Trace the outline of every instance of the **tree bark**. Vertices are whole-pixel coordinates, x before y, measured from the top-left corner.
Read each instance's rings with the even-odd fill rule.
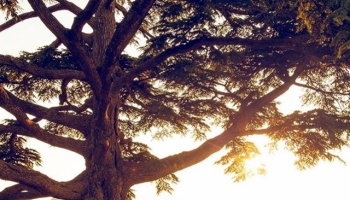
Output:
[[[83,199],[107,199],[125,200],[128,191],[131,185],[128,185],[123,174],[123,168],[124,162],[121,156],[120,148],[118,142],[118,134],[114,127],[116,127],[115,112],[118,108],[116,102],[103,100],[96,103],[96,104],[90,129],[91,133],[87,139],[88,143],[90,143],[90,152],[87,161],[86,167],[88,186],[84,192]]]
[[[111,99],[111,93],[110,89],[111,81],[104,76],[105,72],[98,69],[102,67],[103,63],[106,58],[106,50],[112,38],[115,31],[116,25],[114,9],[113,1],[103,0],[100,4],[94,16],[94,28],[93,39],[94,41],[92,49],[96,69],[100,72],[99,77],[103,86],[99,96],[95,95],[92,120],[91,119],[90,132],[86,142],[90,144],[90,151],[87,159],[86,170],[87,174],[86,179],[88,186],[84,192],[82,198],[89,200],[99,200],[106,199],[125,200],[127,192],[130,186],[127,186],[123,177],[122,169],[123,161],[120,156],[120,152],[118,144],[118,137],[115,123],[116,123],[115,111],[118,109],[116,102]]]

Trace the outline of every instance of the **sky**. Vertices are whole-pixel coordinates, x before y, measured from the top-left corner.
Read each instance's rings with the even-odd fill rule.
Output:
[[[263,200],[290,200],[294,199],[327,200],[332,199],[343,200],[350,199],[349,189],[350,183],[350,167],[339,162],[322,162],[316,167],[300,172],[294,165],[294,156],[282,148],[270,155],[268,148],[264,146],[268,141],[265,137],[257,136],[252,138],[260,148],[262,154],[250,162],[249,166],[256,167],[264,164],[267,171],[267,175],[257,175],[249,178],[243,182],[234,183],[232,174],[224,175],[224,167],[214,164],[224,153],[224,149],[200,163],[176,173],[180,181],[174,188],[173,194],[163,193],[157,196],[154,183],[146,183],[137,185],[132,188],[136,196],[136,200],[210,200],[214,199],[223,200],[235,199],[248,200],[256,199]],[[58,181],[68,181],[84,170],[84,161],[82,157],[74,153],[48,145],[31,138],[28,143],[29,147],[37,149],[41,154],[43,161],[42,166],[34,168]],[[8,30],[0,32],[0,54],[16,55],[21,51],[34,51],[39,47],[54,41],[54,36],[36,21],[32,19],[21,23]],[[162,141],[157,141],[145,136],[138,139],[150,144],[153,153],[161,158],[166,156],[195,148],[201,142],[195,142],[190,138],[178,136]],[[286,114],[298,109],[309,109],[301,106],[299,96],[302,90],[293,86],[288,93],[279,99],[282,103],[281,108]],[[343,149],[340,153],[343,159],[350,164],[350,149]],[[208,138],[213,137],[221,132],[219,128],[213,128],[212,132],[208,133]],[[59,17],[69,23],[69,14],[60,12]],[[0,180],[0,191],[12,183]],[[0,23],[4,22],[4,18],[0,14]],[[4,115],[4,111],[0,109],[0,116]]]

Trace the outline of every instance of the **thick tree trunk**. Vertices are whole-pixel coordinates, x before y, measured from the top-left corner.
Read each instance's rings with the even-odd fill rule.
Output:
[[[88,187],[87,187],[83,197],[85,199],[108,200],[112,199],[119,200],[125,200],[129,187],[123,175],[123,160],[121,156],[120,148],[118,142],[118,135],[115,129],[116,125],[115,126],[116,121],[115,116],[116,105],[104,101],[99,103],[94,113],[94,119],[91,124],[91,131],[90,135],[87,139],[91,144],[89,157],[86,158],[86,167],[87,174],[86,178],[88,182]]]
[[[125,200],[129,188],[124,185],[124,181],[121,173],[115,167],[106,165],[98,165],[92,166],[95,168],[89,170],[89,174],[88,181],[89,179],[89,184],[83,196],[83,199],[92,200]]]
[[[95,179],[99,178],[98,179],[100,180],[93,180],[97,182],[90,183],[89,187],[85,189],[87,190],[83,196],[83,199],[90,200],[111,200],[109,199],[118,200],[125,200],[127,191],[123,191],[122,182],[122,181],[117,178],[113,178],[111,174],[110,177],[95,177],[99,175],[94,175]]]
[[[101,92],[102,96],[95,96],[95,101],[93,109],[93,118],[90,127],[90,133],[87,139],[89,144],[91,144],[89,156],[86,159],[86,174],[85,178],[88,184],[82,197],[83,199],[94,200],[125,200],[130,187],[125,182],[122,170],[123,160],[120,155],[116,125],[117,121],[115,111],[118,109],[116,103],[111,100],[110,87],[110,83],[105,80],[101,80],[104,85]],[[116,24],[113,1],[106,0],[102,0],[95,14],[94,33],[93,55],[96,68],[102,67],[105,59],[107,47],[114,33]],[[100,73],[100,78],[103,78]]]

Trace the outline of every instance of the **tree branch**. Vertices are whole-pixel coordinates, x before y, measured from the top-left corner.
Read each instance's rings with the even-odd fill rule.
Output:
[[[249,119],[254,115],[256,111],[287,91],[292,84],[293,84],[304,68],[302,64],[301,66],[297,67],[293,75],[290,77],[288,82],[286,82],[261,98],[254,101],[250,105],[239,111],[236,115],[232,126],[217,136],[204,142],[202,145],[197,148],[190,151],[184,152],[158,160],[151,161],[137,164],[131,163],[126,167],[132,183],[139,183],[152,181],[167,175],[186,168],[202,161],[222,148],[235,137],[246,136],[247,134],[245,127]]]
[[[58,198],[67,199],[79,199],[84,187],[81,182],[76,182],[72,183],[68,182],[58,182],[41,173],[34,170],[29,170],[23,167],[13,165],[7,163],[3,161],[0,161],[0,179],[12,181],[17,182],[27,187],[31,188],[30,191],[35,191],[39,192],[44,195],[49,194]],[[16,186],[8,190],[5,190],[5,194],[15,190],[19,190],[21,186]],[[4,194],[1,191],[0,196]]]
[[[49,110],[54,111],[58,111],[56,112],[63,111],[73,111],[77,113],[77,114],[81,114],[84,110],[85,111],[90,108],[91,109],[93,105],[91,104],[93,104],[92,99],[86,99],[84,104],[79,107],[75,106],[70,104],[61,106],[53,107],[49,108]]]
[[[127,13],[124,14],[124,19],[118,24],[115,32],[106,52],[106,60],[103,67],[110,67],[114,64],[115,60],[122,52],[129,43],[139,29],[144,19],[147,15],[153,4],[156,0],[138,0],[134,1],[132,6]]]
[[[85,43],[86,44],[90,46],[92,46],[93,42],[93,39],[91,34],[83,33],[82,34],[83,40]],[[52,43],[47,46],[49,46],[56,49],[57,48],[63,43],[58,39],[56,39],[52,42],[50,42]]]
[[[50,13],[51,13],[63,10],[67,10],[76,15],[81,12],[81,8],[70,2],[63,0],[56,0],[61,4],[58,4],[51,6],[47,8]],[[36,12],[32,11],[30,12],[24,13],[20,15],[18,15],[18,20],[17,18],[13,18],[4,23],[0,25],[0,32],[1,32],[9,28],[18,23],[31,18],[38,17],[38,15]]]
[[[252,117],[258,110],[286,92],[295,82],[296,80],[303,71],[305,68],[304,63],[302,63],[298,66],[297,66],[292,76],[286,78],[284,84],[276,88],[262,97],[252,102],[252,103],[247,106],[242,108],[237,114],[241,114],[245,119],[248,119]]]
[[[238,131],[232,126],[219,135],[213,138],[206,141],[201,145],[197,148],[190,151],[185,151],[181,153],[170,156],[159,160],[155,160],[146,162],[136,163],[129,163],[125,165],[125,169],[127,173],[128,177],[127,179],[131,184],[135,184],[152,181],[158,179],[167,175],[186,168],[190,166],[194,165],[204,160],[214,153],[218,152],[225,145],[236,136],[238,136]]]
[[[86,116],[77,116],[58,112],[54,109],[47,108],[34,104],[28,102],[20,99],[15,96],[6,90],[0,85],[0,100],[1,98],[0,105],[5,109],[9,111],[12,110],[12,114],[17,117],[21,118],[24,123],[27,119],[27,116],[24,114],[19,115],[19,113],[16,113],[17,111],[21,113],[24,112],[32,115],[38,118],[44,119],[73,128],[80,131],[84,134],[88,133],[87,127],[89,126],[90,117]]]
[[[0,133],[11,132],[9,133],[14,133],[20,135],[31,137],[46,143],[53,146],[66,149],[79,154],[83,156],[84,158],[87,154],[88,150],[83,141],[76,140],[71,138],[62,137],[55,135],[49,133],[42,129],[36,128],[34,129],[36,130],[28,130],[20,126],[10,125],[1,125],[0,123]]]
[[[234,20],[231,19],[231,14],[228,13],[227,10],[222,8],[218,6],[215,6],[215,7],[226,20],[229,24],[231,26],[232,30],[236,30],[240,25]]]
[[[18,23],[31,18],[38,17],[37,13],[33,11],[32,12],[28,12],[20,15],[18,16],[18,20],[17,18],[13,18],[4,23],[0,25],[0,32],[1,32],[9,28]],[[57,4],[50,7],[48,7],[49,12],[54,12],[58,11],[63,10],[66,8],[59,4]]]
[[[128,12],[127,9],[126,9],[121,5],[117,3],[115,3],[115,5],[116,9],[120,11],[124,16],[127,15]],[[152,38],[153,36],[141,26],[140,25],[139,29],[143,35],[147,38]]]
[[[20,127],[12,126],[6,126],[0,125],[0,131],[3,130],[7,132],[17,133],[33,137],[53,145],[65,148],[71,150],[80,154],[84,156],[88,153],[87,148],[83,148],[83,142],[79,142],[73,139],[67,138],[62,138],[48,133],[44,130],[40,128],[38,124],[28,118],[26,114],[15,104],[14,105],[12,100],[11,102],[8,94],[3,87],[0,87],[0,106],[10,113],[15,116],[18,122]]]
[[[78,15],[82,10],[81,8],[75,5],[75,4],[65,0],[55,0],[58,2],[65,8],[71,12],[76,15]]]
[[[40,67],[33,64],[30,64],[23,60],[10,56],[8,56],[0,55],[0,65],[5,65],[13,67],[29,73],[35,76],[46,79],[76,79],[84,81],[86,78],[85,74],[83,72],[75,70],[55,70],[45,69]]]
[[[88,49],[85,48],[85,43],[80,36],[74,33],[76,32],[66,30],[62,24],[50,13],[44,3],[40,0],[28,0],[28,1],[41,20],[50,31],[67,47],[80,65],[84,72],[95,94],[97,95],[101,92],[102,84],[99,77],[98,73],[94,66],[94,62],[92,58],[91,54]]]
[[[28,0],[29,4],[30,4],[34,11],[45,25],[50,31],[66,45],[70,43],[68,38],[67,37],[66,32],[66,28],[55,18],[42,1],[43,0]]]
[[[133,78],[138,74],[151,69],[156,65],[162,63],[170,57],[186,53],[199,48],[203,46],[212,46],[217,45],[221,46],[236,45],[258,49],[265,49],[269,47],[272,48],[284,50],[286,49],[298,51],[306,38],[298,36],[298,37],[287,39],[275,39],[259,40],[240,38],[206,38],[198,39],[191,41],[186,44],[181,45],[168,49],[164,51],[158,55],[148,60],[142,62],[142,64],[130,70],[130,72],[121,77],[119,80],[120,83],[124,83]]]
[[[243,10],[239,8],[231,6],[226,6],[225,9],[234,14],[239,15],[256,15],[260,13],[261,12],[259,7],[252,4],[249,5],[250,9],[251,10]]]
[[[32,199],[46,197],[50,195],[48,195],[42,194],[42,193],[32,189],[32,188],[26,186],[21,184],[15,184],[17,185],[10,186],[6,188],[2,191],[0,193],[0,200],[6,200],[10,199],[13,200],[17,200]]]
[[[115,7],[117,8],[118,11],[119,9],[120,13],[121,11],[124,16],[128,13],[126,12],[128,12],[126,8],[125,8],[121,5],[119,3],[115,3]]]
[[[295,83],[296,86],[302,87],[307,89],[314,90],[316,92],[318,92],[324,95],[335,95],[333,94],[342,95],[350,95],[350,93],[346,92],[348,93],[337,92],[329,91],[322,90],[322,89],[311,86],[305,84],[299,83]]]
[[[94,13],[95,13],[101,2],[100,0],[90,0],[84,9],[76,16],[72,25],[71,30],[77,34],[81,34],[82,29],[85,24],[92,18]]]

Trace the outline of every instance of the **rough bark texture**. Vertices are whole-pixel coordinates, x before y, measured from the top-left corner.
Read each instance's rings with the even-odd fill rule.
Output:
[[[86,165],[87,180],[89,185],[83,193],[83,199],[110,199],[123,200],[126,198],[126,194],[129,188],[124,186],[124,180],[121,169],[122,165],[123,165],[118,146],[118,138],[115,123],[117,123],[115,116],[115,112],[118,108],[115,102],[111,100],[110,81],[103,77],[105,75],[99,74],[102,79],[103,86],[99,97],[95,98],[94,107],[93,106],[94,113],[92,117],[90,128],[90,132],[87,138],[90,145],[88,159],[89,161]],[[89,2],[91,6],[101,5],[96,8],[93,27],[94,28],[93,37],[94,43],[92,49],[95,68],[97,70],[101,70],[103,63],[106,58],[106,50],[112,38],[115,31],[116,25],[114,7],[114,1],[94,1]]]

